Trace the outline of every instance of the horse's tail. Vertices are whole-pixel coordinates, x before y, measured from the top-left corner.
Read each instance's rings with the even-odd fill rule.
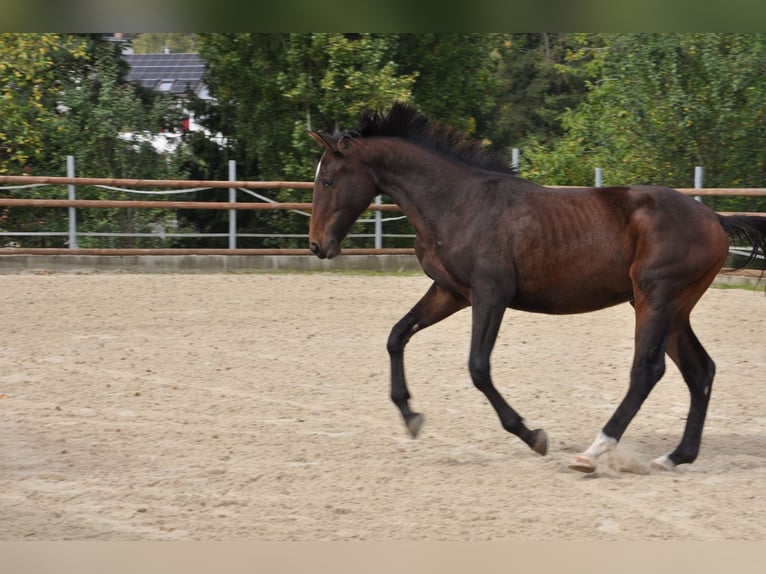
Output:
[[[734,215],[719,215],[719,220],[723,228],[733,239],[743,242],[752,249],[743,263],[733,269],[739,269],[744,268],[759,258],[766,258],[766,217],[762,216]]]

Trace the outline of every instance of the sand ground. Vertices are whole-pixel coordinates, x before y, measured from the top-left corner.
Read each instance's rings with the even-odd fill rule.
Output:
[[[565,540],[763,540],[766,531],[766,299],[761,291],[710,289],[692,317],[697,333],[719,367],[699,461],[672,472],[648,472],[647,462],[671,451],[681,436],[689,395],[673,364],[628,430],[617,452],[602,459],[596,474],[582,475],[566,468],[571,457],[588,446],[624,394],[632,351],[632,309],[625,305],[586,315],[555,317],[508,311],[493,356],[493,375],[499,389],[532,427],[545,427],[551,440],[549,455],[541,458],[501,428],[490,406],[470,382],[466,366],[470,312],[464,311],[412,338],[405,360],[414,407],[424,413],[427,421],[418,440],[409,439],[388,396],[388,359],[384,345],[390,328],[426,290],[430,281],[420,275],[258,274],[173,275],[23,274],[0,275],[0,540],[260,540]]]

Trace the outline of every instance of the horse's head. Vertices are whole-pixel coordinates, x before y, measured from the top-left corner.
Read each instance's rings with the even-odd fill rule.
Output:
[[[313,199],[309,235],[310,250],[321,259],[334,257],[340,253],[340,244],[356,220],[369,205],[376,193],[376,185],[370,173],[355,152],[360,143],[358,139],[348,135],[332,136],[311,131],[310,136],[325,149],[317,167],[313,191]]]

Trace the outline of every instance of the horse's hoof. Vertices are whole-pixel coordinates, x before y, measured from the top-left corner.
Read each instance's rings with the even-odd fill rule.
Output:
[[[547,433],[542,429],[538,429],[533,431],[532,440],[530,446],[533,450],[539,454],[544,456],[547,454],[548,446],[548,440]]]
[[[413,413],[406,418],[405,421],[406,426],[412,438],[417,438],[423,424],[424,420],[423,415],[417,413]]]
[[[575,457],[571,463],[569,464],[569,468],[576,471],[587,473],[593,473],[596,469],[596,465],[595,461],[585,454],[582,454]]]
[[[667,455],[654,459],[650,464],[651,470],[668,471],[672,471],[676,465],[671,461]]]

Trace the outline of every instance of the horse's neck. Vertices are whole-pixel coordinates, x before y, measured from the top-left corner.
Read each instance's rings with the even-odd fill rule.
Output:
[[[382,158],[375,163],[379,189],[397,204],[415,229],[417,238],[415,246],[416,253],[425,272],[436,281],[456,292],[463,293],[463,289],[454,278],[442,259],[440,246],[443,245],[445,230],[450,213],[454,213],[467,198],[469,186],[458,183],[463,178],[470,178],[469,168],[421,150],[415,149],[386,158]]]
[[[387,150],[387,155],[376,159],[374,163],[379,189],[393,200],[417,228],[420,222],[432,222],[448,204],[461,202],[461,186],[451,185],[460,174],[463,167],[417,147],[408,145],[405,149]]]

